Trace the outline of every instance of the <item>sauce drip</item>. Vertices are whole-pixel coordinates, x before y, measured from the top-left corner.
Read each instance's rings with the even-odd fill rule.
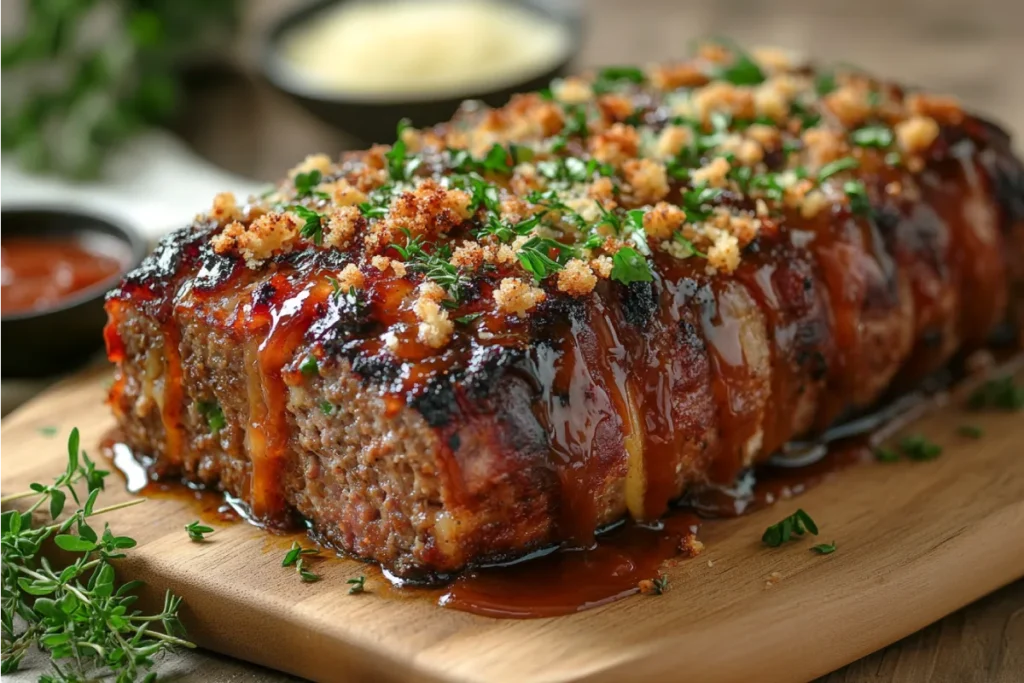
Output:
[[[536,618],[566,615],[600,606],[639,592],[639,582],[657,577],[662,563],[679,554],[686,541],[695,537],[701,523],[699,518],[690,513],[680,513],[650,525],[628,523],[606,533],[590,548],[555,551],[507,565],[471,569],[459,576],[439,600],[439,605],[486,616],[508,618]]]
[[[110,279],[119,273],[126,263],[124,258],[95,251],[82,242],[71,239],[61,241],[37,238],[5,237],[0,246],[2,265],[2,286],[0,290],[0,306],[5,313],[18,313],[45,309],[54,306],[78,292]]]

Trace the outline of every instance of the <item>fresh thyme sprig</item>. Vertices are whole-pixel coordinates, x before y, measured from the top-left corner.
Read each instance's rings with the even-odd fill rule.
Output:
[[[138,597],[132,594],[142,583],[137,580],[117,586],[112,561],[125,557],[124,551],[137,545],[133,538],[114,535],[107,524],[100,535],[88,523],[94,517],[145,502],[140,498],[101,508],[94,507],[109,472],[97,469],[85,453],[79,451],[79,432],[75,428],[69,436],[67,469],[50,485],[32,483],[29,490],[0,499],[2,503],[36,496],[36,500],[23,512],[8,510],[2,513],[2,670],[3,675],[16,671],[32,646],[49,654],[54,673],[40,680],[85,681],[114,676],[118,683],[129,683],[154,664],[154,659],[176,646],[195,647],[180,637],[184,632],[178,619],[181,599],[167,591],[162,612],[151,616],[130,608]],[[78,557],[64,568],[54,568],[46,558],[39,555],[43,543],[50,539],[61,549]],[[88,492],[84,502],[71,515],[60,521],[68,496],[80,504],[76,485],[84,482]],[[51,523],[34,527],[34,514],[45,506]]]
[[[350,584],[348,594],[357,594],[365,592],[365,583],[366,577],[363,575],[347,580],[347,584]]]
[[[450,263],[450,248],[446,245],[436,247],[434,251],[428,252],[420,236],[413,237],[409,231],[402,229],[406,236],[406,245],[393,243],[389,246],[400,254],[407,268],[414,272],[423,273],[425,277],[445,289],[452,301],[457,304],[463,297],[469,281],[462,269]]]

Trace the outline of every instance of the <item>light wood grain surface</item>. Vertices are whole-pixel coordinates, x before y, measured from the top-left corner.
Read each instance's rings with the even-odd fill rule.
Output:
[[[638,595],[598,609],[554,619],[498,620],[440,608],[422,591],[396,593],[375,569],[354,560],[327,557],[313,563],[322,581],[306,585],[279,562],[294,537],[272,535],[244,523],[219,524],[209,543],[190,543],[182,527],[200,514],[195,503],[177,496],[151,496],[146,504],[108,514],[103,521],[140,542],[117,568],[122,577],[147,581],[145,600],[155,601],[167,587],[185,599],[182,619],[192,639],[211,649],[321,681],[421,681],[428,682],[673,680],[683,670],[699,681],[803,681],[822,675],[913,632],[1024,575],[1024,530],[1024,458],[1019,457],[1020,415],[995,411],[964,415],[962,395],[905,429],[925,434],[945,447],[942,457],[932,462],[870,463],[845,470],[799,498],[738,519],[706,521],[700,533],[708,549],[698,557],[665,567],[672,589],[658,597]],[[93,453],[114,421],[101,401],[109,375],[90,371],[54,388],[8,416],[3,423],[3,493],[8,494],[50,477],[65,461],[61,442],[39,431],[50,425],[64,435],[76,424],[83,431],[83,448]],[[826,540],[837,539],[839,551],[826,557],[811,553],[809,539],[768,550],[760,542],[761,530],[798,506],[811,510]],[[346,579],[367,574],[367,594],[349,595]],[[972,440],[956,434],[966,420],[984,429],[984,439]],[[106,505],[131,495],[115,484],[103,496]],[[1015,666],[1012,646],[997,665]],[[1024,358],[1014,365],[1024,379]]]
[[[852,62],[907,82],[956,93],[975,109],[990,114],[1020,136],[1024,131],[1024,4],[1016,0],[942,0],[776,1],[594,0],[588,3],[588,30],[580,64],[625,63],[661,59],[683,51],[691,37],[723,33],[748,43],[781,45],[801,49],[820,59]],[[829,683],[900,682],[1019,682],[1024,668],[1024,582],[1018,581],[914,634],[821,678]],[[269,181],[308,152],[337,150],[347,145],[346,137],[309,117],[294,104],[265,90],[256,80],[233,76],[196,85],[179,128],[198,150],[229,169]],[[288,676],[205,651],[164,661],[159,669],[173,681],[262,682],[294,680]],[[273,0],[253,0],[249,5],[246,30],[239,51],[243,66],[249,64],[258,31],[290,4]],[[959,582],[970,585],[979,571],[977,557],[964,557]],[[678,679],[703,680],[692,668]],[[13,680],[34,680],[36,672]],[[8,443],[5,420],[3,442]],[[797,642],[786,647],[806,648]]]

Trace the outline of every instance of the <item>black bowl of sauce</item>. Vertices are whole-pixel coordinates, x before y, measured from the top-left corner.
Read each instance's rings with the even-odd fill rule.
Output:
[[[126,272],[140,263],[148,251],[146,241],[132,229],[105,218],[70,210],[42,208],[3,208],[2,213],[3,231],[0,240],[2,255],[2,287],[0,291],[0,330],[4,338],[2,377],[38,377],[68,370],[81,363],[103,346],[102,331],[106,318],[103,306],[105,294]]]

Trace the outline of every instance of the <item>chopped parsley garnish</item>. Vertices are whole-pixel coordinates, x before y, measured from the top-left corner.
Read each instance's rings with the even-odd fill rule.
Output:
[[[975,410],[985,408],[995,408],[1013,411],[1018,411],[1024,408],[1024,385],[1017,385],[1013,377],[1009,375],[988,381],[972,393],[968,400],[968,407]]]
[[[542,161],[537,164],[537,172],[550,181],[569,185],[590,180],[596,174],[609,177],[614,175],[614,168],[609,164],[600,163],[595,159],[591,159],[586,162],[574,157],[566,157]]]
[[[365,592],[365,583],[366,577],[362,575],[361,576],[347,580],[346,583],[350,585],[348,592],[350,594],[357,594]]]
[[[200,542],[205,540],[205,534],[210,534],[214,533],[214,528],[203,525],[197,520],[188,524],[184,527],[187,532],[189,537],[192,542]]]
[[[631,247],[622,247],[612,256],[613,265],[610,278],[623,284],[629,284],[633,282],[649,282],[654,280],[648,261]]]
[[[566,261],[571,258],[574,252],[573,248],[551,239],[534,236],[522,245],[517,255],[522,267],[533,275],[538,282],[543,280],[549,275],[562,269]],[[553,252],[557,253],[554,259],[549,255]]]
[[[571,137],[577,137],[585,138],[588,133],[588,121],[586,108],[581,105],[569,105],[564,108],[564,114],[565,122],[562,130],[558,135],[553,138],[552,147],[552,151],[558,151],[564,148]]]
[[[844,182],[843,189],[850,202],[850,208],[853,213],[859,215],[868,215],[871,211],[871,206],[864,183],[858,179]]]
[[[892,144],[894,137],[893,132],[889,127],[877,126],[868,126],[855,130],[851,134],[851,139],[854,144],[864,147],[869,147],[884,148]]]
[[[917,461],[926,461],[936,459],[942,452],[942,447],[920,435],[910,435],[901,439],[898,445],[901,451],[912,460]]]
[[[823,543],[812,546],[811,551],[821,555],[826,555],[831,554],[835,552],[837,548],[835,541],[829,543]]]
[[[812,535],[818,535],[818,529],[812,518],[803,509],[798,509],[795,513],[766,529],[761,540],[770,547],[778,547],[792,539],[793,535],[800,536],[809,531]]]
[[[837,84],[834,72],[828,71],[823,71],[816,77],[815,84],[815,88],[817,95],[822,97],[829,94],[836,89]]]
[[[717,66],[712,69],[711,76],[716,79],[721,79],[736,85],[759,85],[765,80],[765,75],[754,59],[731,41],[719,41],[714,41],[726,48],[733,54],[733,61],[727,65]]]
[[[902,159],[901,155],[897,152],[893,151],[886,154],[884,159],[886,164],[893,167],[898,167],[902,164]]]
[[[226,420],[221,407],[216,401],[199,401],[197,404],[197,409],[200,414],[205,420],[212,434],[216,434],[227,425]]]
[[[646,79],[644,72],[640,68],[625,66],[615,66],[604,68],[598,72],[597,77],[592,84],[592,89],[595,94],[601,94],[616,90],[620,85],[625,83],[640,84],[644,83]]]
[[[304,223],[300,230],[300,235],[305,238],[310,239],[318,246],[322,244],[323,240],[323,216],[315,211],[304,206],[300,205],[292,205],[287,208],[297,214]]]
[[[324,400],[320,402],[319,407],[321,411],[324,415],[329,415],[333,413],[334,409],[334,405],[328,401]]]
[[[300,199],[306,197],[315,196],[322,199],[329,199],[328,193],[314,189],[322,182],[322,173],[318,170],[313,170],[306,173],[300,173],[296,175],[294,182],[296,190],[296,198]]]
[[[711,214],[711,210],[708,205],[722,194],[723,190],[719,188],[711,188],[702,186],[690,189],[683,192],[681,205],[685,212],[688,221],[693,222],[707,219]]]
[[[843,171],[857,168],[860,164],[854,157],[844,157],[824,165],[818,173],[817,178],[819,183],[823,182],[830,177]]]
[[[299,369],[302,374],[308,376],[314,375],[319,373],[319,367],[318,362],[315,356],[310,354],[299,364]]]
[[[410,179],[415,171],[420,165],[422,160],[418,157],[409,155],[406,144],[402,138],[403,131],[411,127],[411,122],[407,119],[402,119],[397,126],[396,141],[391,148],[385,155],[389,176],[394,181],[406,181]]]
[[[975,425],[962,425],[957,428],[957,433],[962,436],[973,439],[980,439],[983,435],[983,430],[979,427]]]

